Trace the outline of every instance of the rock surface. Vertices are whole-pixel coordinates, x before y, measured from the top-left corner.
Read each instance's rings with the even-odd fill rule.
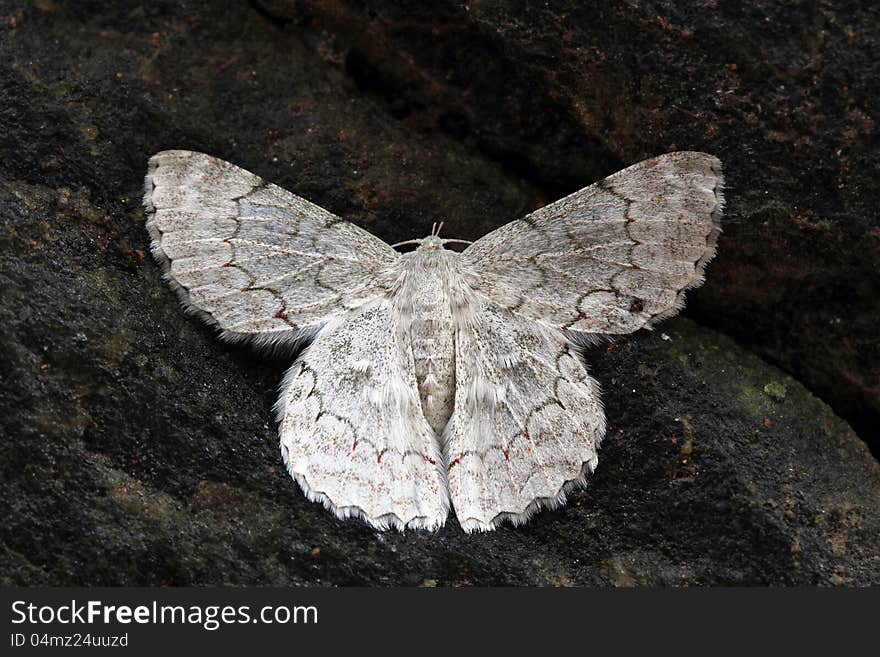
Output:
[[[37,0],[32,3],[0,1],[0,386],[2,554],[0,582],[23,584],[690,584],[880,584],[880,468],[856,433],[802,385],[712,328],[743,338],[821,391],[809,373],[823,363],[829,380],[852,373],[849,399],[871,375],[870,334],[858,329],[878,306],[869,276],[872,227],[866,173],[875,155],[856,146],[874,140],[868,77],[848,80],[853,103],[835,93],[840,58],[868,38],[859,17],[806,16],[810,30],[825,31],[822,67],[788,74],[801,94],[777,89],[784,45],[811,43],[808,34],[777,36],[760,16],[732,16],[729,9],[652,18],[638,5],[591,15],[500,15],[491,7],[447,8],[428,21],[391,9],[362,9],[342,3],[188,3],[92,3]],[[603,389],[610,429],[592,485],[560,510],[541,513],[526,527],[466,537],[453,520],[439,533],[376,533],[357,522],[340,522],[299,494],[280,462],[271,407],[288,359],[265,359],[215,341],[212,331],[182,313],[149,255],[139,199],[146,158],[162,148],[192,148],[227,158],[394,241],[425,233],[434,220],[447,220],[447,234],[470,238],[639,158],[679,147],[710,149],[728,162],[730,211],[726,235],[692,314],[711,329],[682,318],[587,354]],[[810,124],[810,93],[844,112]],[[750,37],[776,46],[761,69],[742,41]],[[762,164],[749,140],[772,145],[773,166]],[[824,327],[838,303],[849,314]],[[616,87],[635,68],[643,71],[639,81]],[[844,51],[838,38],[851,32],[854,45]]]

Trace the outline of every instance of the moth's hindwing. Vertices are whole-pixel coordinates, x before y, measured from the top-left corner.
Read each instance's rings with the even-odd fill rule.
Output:
[[[457,385],[454,411],[444,435],[451,500],[460,523],[466,531],[489,531],[505,520],[520,525],[541,507],[564,504],[566,491],[585,483],[585,477],[597,464],[597,450],[605,432],[605,419],[596,384],[587,374],[577,349],[559,332],[490,303],[482,303],[458,331],[456,362]]]
[[[437,528],[445,522],[449,507],[442,458],[437,438],[421,411],[409,333],[401,330],[392,304],[385,300],[369,304],[324,328],[286,376],[278,406],[282,452],[289,471],[310,499],[319,501],[340,517],[358,516],[376,528]]]

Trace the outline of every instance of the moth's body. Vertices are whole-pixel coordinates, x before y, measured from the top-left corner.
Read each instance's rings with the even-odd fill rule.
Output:
[[[455,391],[455,325],[452,290],[464,283],[458,254],[444,249],[440,240],[429,235],[415,251],[401,255],[402,281],[392,301],[400,314],[404,327],[410,334],[416,376],[423,414],[437,435],[441,435],[453,412]]]
[[[626,334],[654,324],[681,309],[684,290],[702,283],[703,268],[714,253],[722,204],[720,162],[706,153],[672,153],[642,162],[489,233],[460,252],[448,250],[433,232],[405,255],[365,231],[311,203],[224,161],[191,151],[166,151],[151,157],[144,201],[153,251],[188,310],[221,329],[221,337],[272,347],[311,341],[286,374],[277,405],[282,456],[289,471],[310,500],[321,502],[339,517],[359,517],[376,528],[440,528],[452,508],[465,532],[492,530],[505,520],[520,525],[540,508],[560,506],[569,490],[582,486],[595,467],[606,424],[596,382],[588,375],[578,348],[591,334]]]

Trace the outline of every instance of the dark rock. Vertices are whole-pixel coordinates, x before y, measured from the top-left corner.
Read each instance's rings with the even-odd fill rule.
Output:
[[[476,125],[465,94],[430,121],[435,103],[417,86],[410,93],[396,81],[377,91],[369,76],[385,79],[385,66],[364,49],[354,54],[304,12],[279,13],[282,3],[191,3],[186,14],[174,4],[41,2],[0,2],[0,334],[0,421],[4,443],[0,464],[1,582],[24,584],[550,584],[880,583],[880,469],[853,431],[801,385],[712,330],[682,319],[589,353],[594,373],[603,385],[610,426],[597,475],[564,509],[539,514],[527,527],[465,537],[453,520],[439,533],[377,533],[354,521],[340,522],[300,494],[281,464],[271,409],[287,359],[262,359],[214,340],[213,332],[182,313],[149,254],[139,199],[147,156],[164,148],[193,148],[227,158],[360,224],[390,242],[421,235],[438,219],[446,219],[448,235],[475,236],[536,206],[564,188],[573,187],[648,153],[607,144],[591,157],[565,141],[609,142],[574,122],[558,127],[538,116],[506,145],[501,137],[519,112],[550,112],[554,103],[518,104],[492,114],[499,137]],[[752,165],[733,177],[733,218],[718,263],[712,265],[699,316],[719,326],[730,320],[709,302],[725,285],[724,251],[758,248],[746,225]],[[534,83],[509,68],[509,94],[522,94],[521,83],[543,95],[543,73],[533,66]],[[547,162],[556,151],[558,187],[528,173],[529,163]],[[483,56],[488,66],[502,66],[513,39],[501,34]],[[520,163],[503,150],[532,139]],[[708,106],[685,93],[683,105],[701,113]],[[482,131],[497,142],[496,152],[471,135]]]

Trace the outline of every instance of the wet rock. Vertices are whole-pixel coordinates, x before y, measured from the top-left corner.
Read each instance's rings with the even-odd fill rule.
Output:
[[[526,527],[466,537],[453,520],[439,533],[377,533],[354,521],[339,521],[301,495],[281,465],[271,406],[289,357],[265,358],[217,342],[212,331],[182,313],[149,254],[140,200],[146,158],[162,148],[192,148],[222,156],[319,203],[392,242],[425,233],[433,221],[446,219],[449,235],[475,236],[547,200],[547,182],[526,176],[462,134],[472,130],[466,116],[448,119],[449,129],[435,130],[407,95],[390,112],[385,98],[345,72],[354,64],[335,36],[301,13],[280,19],[249,4],[220,5],[122,2],[102,6],[59,2],[0,3],[0,51],[0,308],[0,421],[4,443],[0,465],[0,512],[3,516],[0,581],[21,584],[539,584],[863,584],[880,582],[880,471],[853,430],[799,384],[719,333],[685,319],[593,350],[587,356],[603,388],[610,429],[592,485],[559,510],[541,513]],[[611,170],[625,159],[610,146],[595,170]],[[562,186],[593,172],[575,159]],[[538,162],[554,149],[546,145],[526,153]],[[726,270],[721,260],[709,268],[709,284]]]

